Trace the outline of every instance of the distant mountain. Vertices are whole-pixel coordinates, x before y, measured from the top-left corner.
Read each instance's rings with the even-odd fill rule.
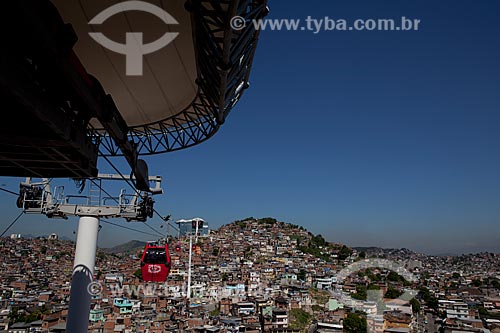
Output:
[[[373,256],[392,255],[417,255],[417,253],[411,250],[405,248],[397,249],[391,248],[369,247],[353,247],[358,253],[362,252],[366,252],[367,257]]]
[[[385,249],[378,247],[373,246],[369,247],[354,247],[352,248],[359,252],[369,252],[367,251],[374,252],[383,252],[384,250]]]
[[[36,236],[32,234],[21,234],[21,238],[26,239],[31,239],[44,238],[48,238],[49,235],[44,234],[42,235],[38,235]],[[59,236],[59,240],[66,241],[73,241],[75,240],[70,237],[66,236]]]
[[[432,256],[439,257],[454,257],[459,256],[459,254],[451,252],[446,252],[444,253],[439,253],[431,254]]]
[[[128,254],[133,253],[145,247],[146,242],[135,240],[133,240],[126,243],[115,246],[116,247],[102,249],[104,252],[118,254]]]

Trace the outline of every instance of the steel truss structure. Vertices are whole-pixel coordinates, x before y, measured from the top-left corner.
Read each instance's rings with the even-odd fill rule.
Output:
[[[148,155],[169,152],[193,146],[206,140],[216,133],[249,84],[248,80],[259,35],[252,21],[260,19],[267,14],[266,0],[189,0],[184,6],[190,12],[195,55],[197,94],[189,106],[175,115],[154,123],[138,126],[129,126],[121,114],[111,95],[107,94],[98,79],[88,73],[73,49],[78,37],[70,24],[63,21],[56,7],[48,0],[18,0],[8,1],[0,23],[6,32],[6,42],[10,51],[0,54],[0,95],[8,112],[12,119],[0,125],[2,133],[0,143],[0,176],[92,178],[98,176],[97,163],[98,153],[107,156],[124,156],[129,164],[136,179],[135,185],[139,190],[153,192],[148,186],[148,170],[146,162],[140,159],[140,155]],[[234,16],[240,16],[248,23],[242,30],[232,30],[230,22]],[[92,119],[97,119],[102,128],[94,129]]]
[[[265,0],[194,0],[186,2],[186,8],[191,11],[198,77],[196,82],[199,88],[197,96],[189,106],[175,116],[163,120],[159,122],[130,128],[128,138],[136,143],[139,155],[150,155],[178,150],[190,147],[205,141],[216,133],[249,84],[248,80],[257,44],[259,33],[251,22],[262,18],[269,12]],[[122,152],[112,137],[95,130],[90,130],[90,134],[96,144],[100,146],[101,153],[108,156],[120,156]],[[233,30],[230,25],[230,19],[235,16],[240,16],[247,22],[246,27],[241,30]]]

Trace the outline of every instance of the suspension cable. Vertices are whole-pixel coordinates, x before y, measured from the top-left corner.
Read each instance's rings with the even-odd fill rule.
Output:
[[[164,237],[168,236],[164,234],[151,226],[145,222],[143,222],[144,224],[145,225],[152,230],[163,237]]]
[[[0,187],[0,191],[6,192],[7,193],[12,194],[16,196],[20,196],[18,195],[20,194],[13,191],[6,189]]]
[[[108,192],[99,184],[92,179],[90,179],[92,183],[105,193],[108,197],[112,199],[117,203],[119,204],[119,201]],[[154,235],[155,237],[159,235],[162,237],[165,237],[165,235],[157,230],[153,228],[145,222],[143,222],[144,224],[155,232],[156,232],[156,235]],[[132,229],[135,231],[136,231],[135,229],[131,228]],[[107,221],[110,223],[112,222]],[[151,235],[150,233],[147,234]]]
[[[126,181],[127,183],[132,189],[134,191],[138,194],[139,192],[135,187],[130,181],[130,180],[125,177],[122,173],[110,160],[107,156],[101,153],[100,152],[100,156],[104,158],[107,163],[120,175],[122,179]],[[179,231],[179,229],[173,225],[172,224],[171,222],[165,221],[165,219],[153,206],[153,212],[161,219],[171,226],[176,230]]]
[[[9,225],[2,233],[0,236],[1,237],[3,237],[6,232],[18,221],[25,212],[24,209]]]
[[[157,237],[158,235],[143,231],[141,231],[141,230],[129,227],[114,223],[110,221],[104,219],[100,219],[101,222],[118,227],[129,230],[139,233],[145,234],[145,235]]]

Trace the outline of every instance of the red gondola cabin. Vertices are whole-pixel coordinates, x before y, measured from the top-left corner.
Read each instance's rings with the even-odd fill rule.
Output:
[[[141,258],[141,268],[143,281],[148,282],[165,282],[168,276],[171,266],[171,261],[168,249],[168,245],[158,245],[154,242],[152,243],[148,242],[145,247],[143,254]]]

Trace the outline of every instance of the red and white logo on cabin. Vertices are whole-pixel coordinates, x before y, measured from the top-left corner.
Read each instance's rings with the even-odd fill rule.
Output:
[[[152,274],[155,274],[160,272],[161,270],[161,266],[159,265],[149,265],[148,268],[148,272]]]

